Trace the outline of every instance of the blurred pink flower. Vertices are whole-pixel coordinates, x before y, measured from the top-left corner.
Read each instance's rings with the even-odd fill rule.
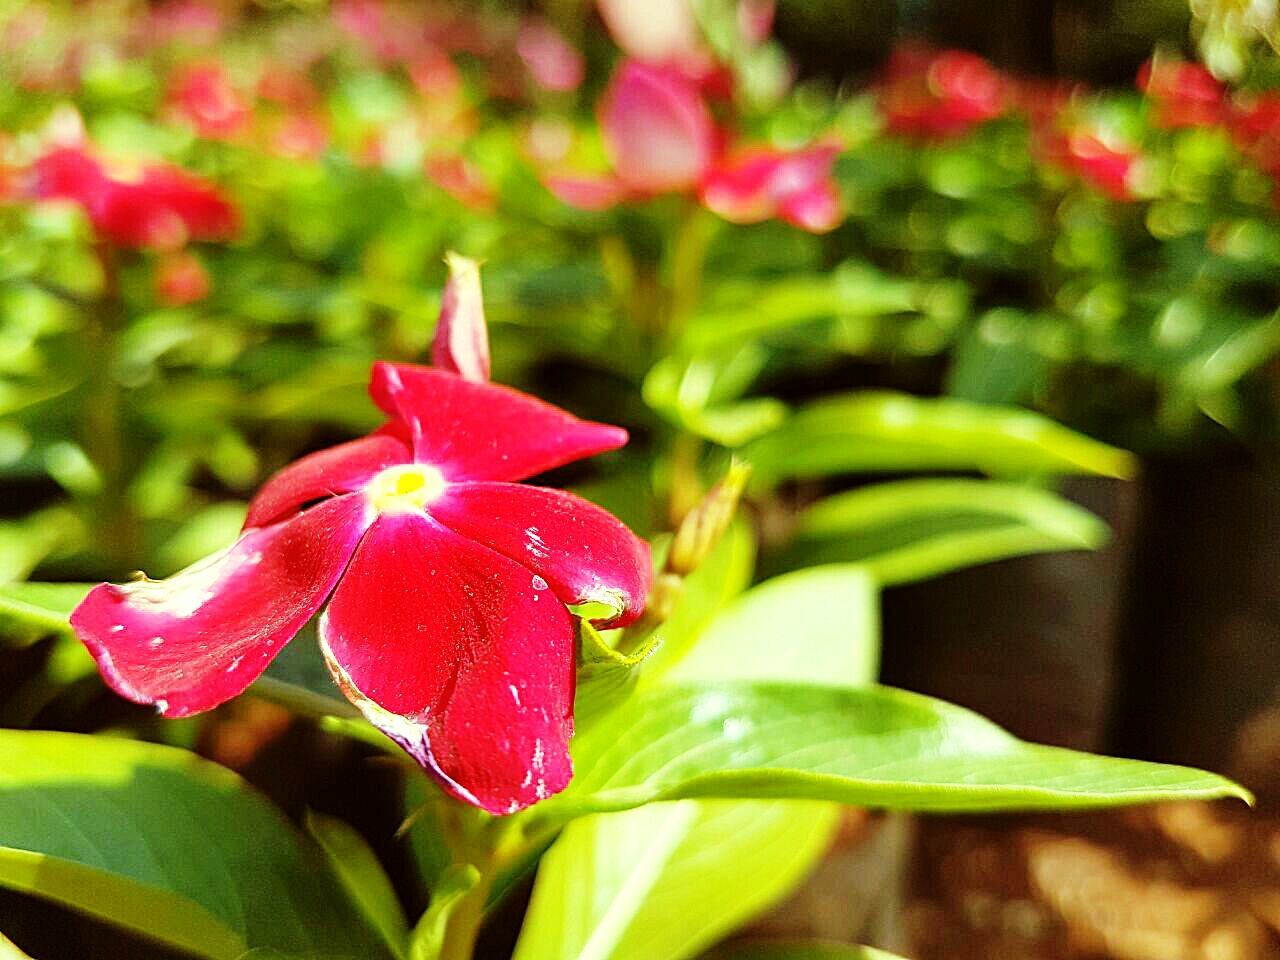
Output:
[[[430,181],[470,209],[481,212],[490,212],[495,208],[497,198],[493,187],[476,167],[459,153],[429,155],[424,161],[424,173]]]
[[[329,127],[322,114],[299,110],[284,114],[267,122],[267,149],[275,155],[286,159],[315,160],[322,156],[329,143]]]
[[[224,69],[218,64],[207,63],[185,67],[172,77],[166,99],[172,111],[192,126],[199,135],[208,139],[223,140],[234,139],[246,131],[251,122],[251,108],[249,103],[233,86]]]
[[[765,147],[752,147],[724,159],[708,172],[701,185],[701,200],[712,211],[732,222],[753,223],[776,217],[811,232],[826,232],[837,226],[842,218],[839,196],[831,177],[831,170],[839,151],[835,145],[819,145],[796,151],[781,151]]]
[[[581,54],[548,22],[538,17],[527,17],[521,22],[516,41],[516,50],[536,84],[546,90],[554,92],[565,92],[577,89],[583,81],[585,73],[585,63]]]
[[[602,99],[599,112],[604,145],[614,172],[596,176],[559,172],[545,174],[544,183],[561,201],[584,210],[601,211],[627,200],[643,200],[662,193],[695,192],[708,208],[732,222],[747,223],[778,217],[809,231],[824,232],[836,226],[843,215],[831,171],[838,149],[828,144],[790,151],[764,146],[743,146],[727,154],[723,148],[724,134],[718,129],[694,81],[674,69],[627,60],[620,65]]]
[[[710,165],[716,149],[717,133],[715,124],[695,85],[675,70],[630,60],[623,62],[613,76],[600,105],[600,120],[606,151],[618,178],[632,190],[645,193],[659,193],[691,188],[697,184]]]
[[[227,18],[221,6],[208,0],[168,0],[149,7],[146,23],[148,38],[153,43],[181,42],[194,47],[208,46],[216,42],[222,35],[226,27]]]

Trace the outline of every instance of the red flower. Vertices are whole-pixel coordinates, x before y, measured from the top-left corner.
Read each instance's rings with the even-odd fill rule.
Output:
[[[431,182],[468,208],[480,212],[493,211],[497,201],[496,191],[478,168],[464,157],[456,154],[429,155],[424,160],[424,174]]]
[[[1090,132],[1077,130],[1050,136],[1043,143],[1041,149],[1048,160],[1075,174],[1114,200],[1125,201],[1134,199],[1132,184],[1133,173],[1141,154],[1135,149],[1124,149],[1111,146]]]
[[[1155,124],[1167,128],[1193,127],[1217,125],[1226,119],[1228,108],[1225,87],[1203,65],[1183,61],[1152,58],[1145,63],[1138,74],[1137,85],[1155,104]]]
[[[235,138],[246,130],[251,120],[250,104],[232,85],[224,70],[215,63],[186,68],[172,79],[167,99],[172,110],[194,128],[199,135],[208,139],[225,140]]]
[[[838,152],[838,147],[826,145],[787,153],[765,148],[754,148],[718,164],[704,179],[701,189],[702,200],[709,209],[730,221],[743,223],[758,222],[775,216],[811,232],[827,232],[839,224],[841,217],[839,197],[831,180],[831,169]]]
[[[1242,101],[1235,110],[1231,122],[1231,133],[1237,148],[1246,154],[1266,172],[1274,176],[1280,173],[1280,95],[1273,93],[1263,93]]]
[[[187,251],[178,251],[164,256],[157,264],[154,281],[157,300],[163,304],[175,307],[185,306],[203,299],[210,293],[211,282],[208,272],[198,257]]]
[[[903,134],[943,139],[961,136],[975,126],[1004,114],[1008,104],[1008,85],[1004,77],[984,59],[968,52],[956,50],[937,52],[913,44],[898,49],[892,56],[880,92],[880,105],[890,130]]]
[[[377,363],[370,394],[391,421],[372,435],[301,459],[272,478],[252,501],[244,531],[236,544],[167,580],[97,586],[72,614],[72,624],[114,690],[174,718],[209,709],[242,692],[329,598],[319,629],[322,650],[340,688],[369,719],[417,760],[455,797],[498,814],[513,812],[563,789],[573,773],[567,747],[573,727],[575,629],[566,605],[603,600],[613,612],[601,619],[614,626],[630,622],[641,612],[651,577],[648,546],[604,510],[567,493],[514,482],[583,457],[619,447],[627,438],[620,428],[584,421],[523,393],[421,366]]]
[[[626,60],[618,69],[600,105],[600,120],[606,148],[615,172],[606,176],[548,175],[545,185],[561,200],[580,209],[601,211],[628,199],[645,199],[664,192],[697,191],[706,207],[732,222],[749,223],[777,216],[813,233],[830,230],[841,220],[839,197],[830,173],[838,149],[824,144],[788,152],[765,146],[746,147],[725,156],[722,149],[723,134],[716,127],[695,82],[675,69]]]
[[[169,165],[145,166],[133,179],[116,175],[82,148],[62,147],[45,154],[33,164],[30,191],[37,199],[67,199],[82,205],[100,238],[124,247],[175,250],[190,240],[227,240],[237,233],[240,222],[235,208],[212,184]]]

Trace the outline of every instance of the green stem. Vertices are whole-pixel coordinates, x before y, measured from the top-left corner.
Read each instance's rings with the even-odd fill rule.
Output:
[[[102,294],[88,307],[85,343],[89,366],[94,372],[83,420],[82,446],[101,477],[101,487],[90,506],[91,523],[97,532],[97,546],[105,555],[110,566],[117,571],[139,563],[139,537],[137,520],[128,497],[122,420],[123,394],[115,368],[118,351],[118,340],[124,308],[119,281],[119,267],[115,250],[105,242],[99,242],[96,251],[103,278]]]
[[[688,208],[671,242],[670,253],[671,285],[663,332],[669,343],[679,335],[701,296],[702,280],[707,251],[718,222],[715,217],[699,204],[693,203]]]

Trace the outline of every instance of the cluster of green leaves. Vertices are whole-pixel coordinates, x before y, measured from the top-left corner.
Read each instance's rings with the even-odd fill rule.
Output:
[[[966,710],[877,685],[879,591],[885,585],[986,559],[994,551],[983,535],[1002,529],[1010,553],[1098,537],[1096,521],[1040,489],[984,480],[910,480],[883,484],[827,498],[804,517],[805,534],[855,553],[857,562],[818,563],[753,585],[757,542],[747,522],[736,522],[694,574],[655,642],[626,657],[584,624],[575,779],[566,792],[502,823],[505,879],[487,889],[492,903],[545,849],[516,957],[679,959],[694,956],[763,908],[788,894],[824,852],[845,802],[915,812],[1069,808],[1246,794],[1214,774],[1025,744]],[[61,902],[205,957],[234,957],[253,947],[307,956],[312,895],[341,923],[341,934],[322,934],[330,954],[349,955],[435,957],[450,916],[482,880],[453,861],[438,801],[417,812],[410,837],[435,900],[412,934],[378,865],[349,828],[321,819],[310,821],[311,841],[294,832],[234,777],[173,748],[77,735],[14,730],[0,737],[0,803],[48,815],[0,818],[0,884]],[[987,469],[1019,472],[1123,466],[1116,452],[1026,415],[924,404],[914,430],[890,416],[901,445],[900,460],[872,465],[902,471],[932,464],[920,450],[935,448],[940,465],[954,466],[962,430]],[[328,729],[394,749],[301,664],[284,662],[258,684],[257,693],[322,716]],[[64,617],[83,587],[27,584],[0,591],[7,633],[57,634],[73,645]],[[275,909],[277,893],[260,887],[297,874],[307,882],[289,893],[296,915]],[[807,467],[780,454],[759,461],[779,476]],[[236,836],[208,851],[209,840],[234,816]],[[245,904],[272,902],[269,923],[246,911]],[[769,438],[783,452],[787,420]],[[296,655],[319,660],[302,637]],[[126,828],[102,809],[127,811]],[[263,847],[280,865],[262,869]]]

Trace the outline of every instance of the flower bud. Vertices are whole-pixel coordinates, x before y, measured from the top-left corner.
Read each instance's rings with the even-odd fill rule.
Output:
[[[490,370],[489,347],[478,261],[450,252],[445,257],[449,270],[449,278],[444,289],[440,314],[431,350],[432,361],[435,366],[454,372],[466,379],[476,382],[488,382]]]
[[[725,475],[682,520],[672,543],[666,565],[668,571],[684,577],[697,569],[705,560],[733,519],[751,470],[749,465],[734,461]]]

